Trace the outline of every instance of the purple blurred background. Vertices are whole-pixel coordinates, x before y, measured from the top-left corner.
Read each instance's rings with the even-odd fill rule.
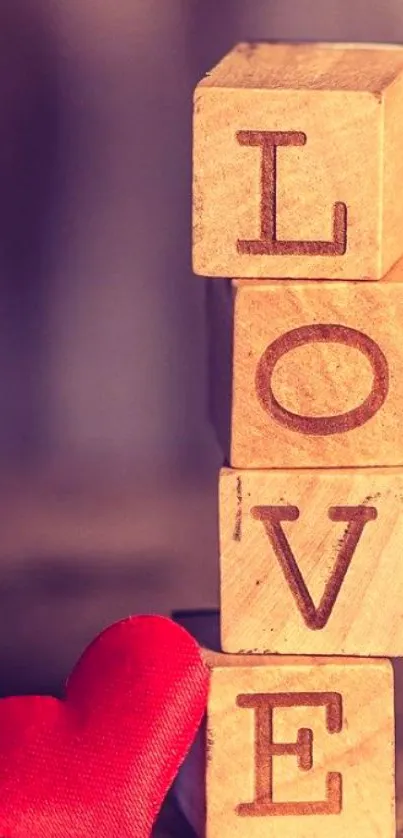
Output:
[[[403,9],[399,0],[384,0],[378,7],[363,0],[255,0],[252,4],[235,0],[68,0],[3,0],[0,11],[2,39],[1,59],[2,151],[0,156],[2,236],[1,370],[4,387],[0,418],[0,447],[5,457],[108,460],[115,464],[197,465],[211,455],[213,442],[205,421],[206,373],[204,282],[190,276],[190,159],[191,95],[194,84],[236,41],[248,38],[397,39],[403,35]]]
[[[220,453],[207,418],[207,350],[206,282],[190,274],[191,97],[194,84],[236,41],[249,39],[397,40],[403,36],[403,6],[399,0],[370,4],[365,0],[164,0],[3,0],[0,9],[1,53],[1,244],[0,369],[3,386],[0,420],[0,691],[53,688],[59,684],[84,643],[108,622],[135,611],[216,606],[218,598],[216,484]]]

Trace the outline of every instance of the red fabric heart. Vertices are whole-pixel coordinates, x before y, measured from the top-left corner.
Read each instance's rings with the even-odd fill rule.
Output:
[[[181,627],[164,617],[142,616],[124,620],[108,628],[85,651],[68,680],[65,701],[49,697],[14,697],[0,700],[0,838],[147,838],[165,795],[194,737],[205,710],[208,686],[208,674],[196,643]]]

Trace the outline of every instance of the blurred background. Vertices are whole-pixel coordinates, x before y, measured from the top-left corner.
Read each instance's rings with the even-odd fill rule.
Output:
[[[216,0],[2,0],[0,7],[0,93],[1,115],[0,168],[0,375],[3,387],[0,402],[0,694],[30,691],[57,691],[83,646],[108,623],[131,613],[218,605],[217,473],[222,456],[208,420],[208,368],[220,364],[220,350],[214,359],[208,351],[208,322],[214,290],[224,294],[224,283],[192,277],[190,263],[191,100],[194,84],[236,41],[250,39],[294,39],[398,41],[403,38],[403,6],[400,0]]]
[[[0,410],[0,692],[57,689],[84,644],[107,623],[133,612],[216,606],[218,599],[217,505],[216,486],[221,454],[208,420],[207,296],[215,283],[192,277],[190,265],[191,102],[193,85],[236,41],[249,39],[398,40],[403,36],[403,6],[399,0],[370,3],[364,0],[74,0],[3,0],[0,7],[1,81],[0,205],[2,232],[0,243],[0,372],[2,383]]]

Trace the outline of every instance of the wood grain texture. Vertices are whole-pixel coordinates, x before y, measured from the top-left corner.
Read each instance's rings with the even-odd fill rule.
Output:
[[[206,838],[260,838],[272,831],[280,838],[323,838],[344,838],[349,832],[379,838],[395,838],[394,788],[395,784],[393,675],[391,664],[383,660],[336,658],[237,657],[216,655],[211,658],[211,682],[208,712],[208,752],[206,778],[207,800]]]
[[[181,769],[174,791],[179,805],[186,815],[198,838],[205,838],[206,834],[205,823],[205,811],[206,807],[205,794],[206,746],[205,727],[203,727],[190,753]],[[396,750],[397,838],[402,838],[403,834],[403,659],[398,659],[393,662],[395,677]],[[200,643],[204,644],[209,637],[209,648],[216,649],[219,641],[219,612],[202,612],[194,611],[186,613],[185,622],[180,616],[179,619]],[[376,798],[380,799],[388,790],[380,787],[375,793]],[[206,651],[206,657],[211,660],[211,651]],[[266,836],[267,830],[262,833]],[[275,827],[272,832],[276,834]],[[353,834],[357,831],[355,827]]]
[[[403,402],[403,345],[401,339],[403,323],[403,263],[401,260],[382,283],[316,282],[235,282],[232,415],[230,464],[240,468],[282,468],[399,465],[403,463],[403,424],[400,419]]]
[[[224,651],[234,653],[262,653],[377,656],[403,656],[403,565],[402,561],[403,525],[403,469],[388,469],[296,470],[221,470],[220,484],[221,639]]]
[[[403,160],[400,150],[400,115],[403,104],[403,48],[315,44],[240,44],[201,81],[195,90],[194,123],[194,271],[205,276],[353,279],[380,279],[402,255],[403,199],[394,186],[403,178]]]
[[[192,751],[182,770],[182,794],[187,796],[188,803],[187,812],[193,830],[188,837],[188,833],[180,831],[172,826],[172,830],[166,831],[169,838],[190,838],[190,836],[198,836],[198,838],[206,838],[205,819],[205,751],[201,747]],[[396,791],[397,795],[396,802],[397,821],[396,826],[396,838],[402,838],[403,834],[403,749],[401,741],[397,741],[396,758]],[[165,833],[156,831],[156,838],[165,838]]]

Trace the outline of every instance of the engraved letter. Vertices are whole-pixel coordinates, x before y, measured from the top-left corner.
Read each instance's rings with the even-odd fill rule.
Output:
[[[342,325],[326,324],[313,324],[294,329],[284,334],[267,347],[257,366],[255,384],[257,396],[263,409],[269,413],[275,421],[289,429],[307,435],[328,435],[347,432],[364,424],[375,415],[382,406],[387,396],[389,388],[389,372],[387,359],[378,345],[368,336],[354,329]],[[356,348],[368,359],[373,371],[373,384],[370,394],[359,406],[343,414],[323,417],[305,416],[290,412],[276,400],[272,389],[271,380],[275,366],[279,359],[289,351],[305,344],[314,342],[331,343],[339,343]]]
[[[255,710],[255,798],[253,802],[237,805],[237,813],[241,816],[328,815],[342,813],[342,774],[335,772],[328,773],[326,779],[326,796],[324,800],[305,802],[274,802],[273,797],[273,756],[296,755],[299,770],[310,771],[313,765],[313,731],[308,728],[298,729],[296,743],[273,743],[273,709],[280,707],[297,707],[302,706],[311,707],[326,706],[326,728],[330,734],[342,732],[342,698],[339,693],[320,693],[240,694],[237,698],[238,707]]]
[[[366,523],[377,518],[377,510],[371,506],[332,507],[327,511],[331,521],[347,521],[348,525],[341,543],[335,566],[327,582],[317,610],[315,606],[281,525],[281,521],[296,521],[299,517],[299,509],[294,506],[254,506],[251,511],[252,516],[263,523],[267,534],[286,580],[305,623],[311,630],[322,630],[328,622],[350,564],[353,555]]]
[[[331,256],[344,255],[347,248],[347,206],[341,202],[334,203],[333,228],[333,241],[278,241],[277,236],[277,146],[302,146],[306,144],[307,139],[305,134],[301,132],[239,131],[236,136],[239,144],[246,146],[260,146],[262,150],[261,167],[261,232],[260,239],[254,240],[238,240],[237,249],[240,254],[257,255],[318,255]]]

